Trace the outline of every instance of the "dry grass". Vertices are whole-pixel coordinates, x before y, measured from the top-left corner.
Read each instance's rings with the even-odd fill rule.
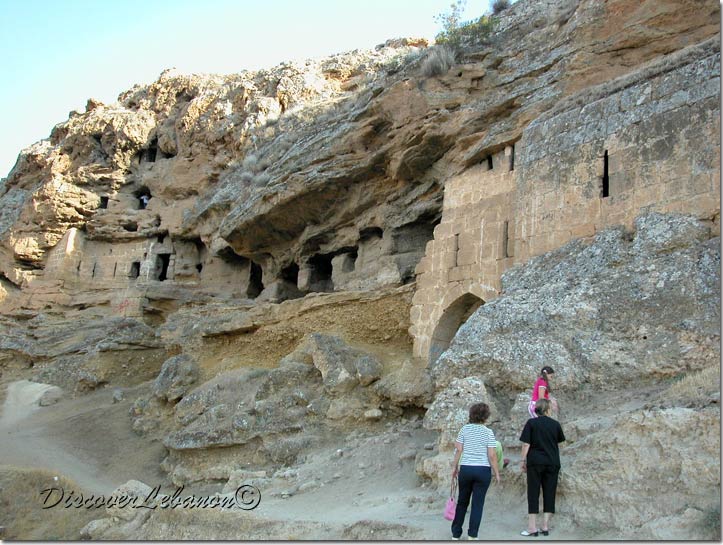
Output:
[[[0,465],[0,525],[5,527],[4,540],[79,540],[80,530],[90,521],[105,516],[105,509],[86,509],[64,508],[60,505],[53,508],[43,509],[43,499],[42,490],[52,487],[63,487],[66,493],[70,491],[83,492],[76,484],[62,477],[55,481],[54,474],[47,471],[23,469]]]
[[[454,51],[451,47],[444,45],[432,47],[421,65],[421,72],[424,77],[436,77],[447,73],[447,72],[455,62],[455,55]]]
[[[712,366],[696,372],[689,373],[679,381],[675,383],[662,394],[663,398],[680,405],[707,405],[713,395],[720,392],[720,368],[716,366]]]

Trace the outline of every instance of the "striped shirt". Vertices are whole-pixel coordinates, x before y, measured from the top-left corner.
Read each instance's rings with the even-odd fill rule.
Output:
[[[475,466],[491,466],[487,450],[489,447],[496,448],[496,442],[493,431],[482,424],[465,424],[458,434],[457,441],[463,445],[463,452],[460,461],[460,465]]]

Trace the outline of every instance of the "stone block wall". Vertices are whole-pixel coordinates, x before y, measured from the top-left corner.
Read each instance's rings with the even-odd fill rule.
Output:
[[[446,182],[442,219],[417,268],[417,288],[412,304],[410,333],[414,339],[414,355],[433,361],[445,350],[457,329],[478,305],[499,295],[501,273],[511,266],[557,248],[575,238],[591,236],[608,225],[629,225],[643,211],[680,212],[711,220],[714,230],[719,229],[720,192],[720,53],[708,47],[707,53],[675,63],[664,59],[656,66],[577,95],[529,124],[514,147],[514,169],[488,170],[484,161]],[[513,148],[507,146],[504,157],[512,157]],[[493,164],[503,163],[498,156],[493,156]]]
[[[631,226],[635,216],[646,210],[690,213],[702,218],[712,218],[719,210],[720,182],[720,54],[716,53],[648,79],[636,82],[607,96],[567,108],[536,120],[527,127],[520,142],[517,178],[515,241],[517,263],[556,248],[572,239],[591,235],[604,227],[620,224]],[[607,154],[608,197],[602,196]]]
[[[475,304],[475,299],[469,299],[470,293],[481,303],[497,296],[500,288],[499,280],[502,271],[511,265],[514,259],[514,234],[515,170],[511,170],[514,150],[510,145],[491,156],[492,170],[488,158],[446,183],[442,221],[434,230],[434,239],[427,243],[425,256],[417,265],[417,290],[413,299],[410,332],[414,339],[414,355],[426,358],[432,349],[435,358],[445,349],[459,325],[456,321],[462,319]],[[442,319],[446,311],[448,319]]]

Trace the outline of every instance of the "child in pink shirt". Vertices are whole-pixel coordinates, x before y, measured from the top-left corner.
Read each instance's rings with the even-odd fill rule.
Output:
[[[551,400],[553,407],[553,411],[557,413],[557,404],[550,396],[551,389],[550,384],[550,376],[554,374],[554,370],[549,366],[544,366],[541,371],[540,375],[537,379],[533,387],[532,397],[528,407],[528,411],[531,417],[535,418],[538,416],[535,412],[535,406],[537,401],[541,398]]]

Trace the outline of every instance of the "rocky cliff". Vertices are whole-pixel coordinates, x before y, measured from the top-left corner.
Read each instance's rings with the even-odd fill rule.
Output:
[[[401,472],[435,490],[445,489],[451,442],[470,402],[486,399],[493,408],[493,428],[511,453],[525,414],[527,390],[542,364],[555,367],[563,424],[571,444],[564,454],[561,524],[591,537],[601,527],[613,538],[713,538],[720,535],[719,512],[720,204],[720,11],[715,1],[521,0],[498,16],[490,39],[459,51],[455,63],[439,76],[426,76],[423,67],[435,51],[422,39],[393,39],[375,49],[226,76],[184,75],[166,71],[152,84],[135,86],[109,105],[93,100],[52,129],[50,137],[24,150],[0,188],[0,367],[3,384],[22,378],[59,386],[76,401],[112,386],[128,405],[127,424],[142,442],[163,444],[162,468],[170,484],[235,483],[247,478],[282,499],[340,481],[316,469],[327,454],[346,472],[376,473],[342,446],[345,441],[371,456],[396,447],[393,467],[377,467],[380,487]],[[91,537],[172,538],[163,514],[100,521],[84,530]],[[189,520],[170,522],[185,536],[231,536],[216,518]],[[517,509],[525,476],[510,473],[498,500]],[[417,537],[411,529],[386,527],[387,536]],[[373,538],[349,523],[338,535]],[[675,488],[652,512],[650,496]]]

